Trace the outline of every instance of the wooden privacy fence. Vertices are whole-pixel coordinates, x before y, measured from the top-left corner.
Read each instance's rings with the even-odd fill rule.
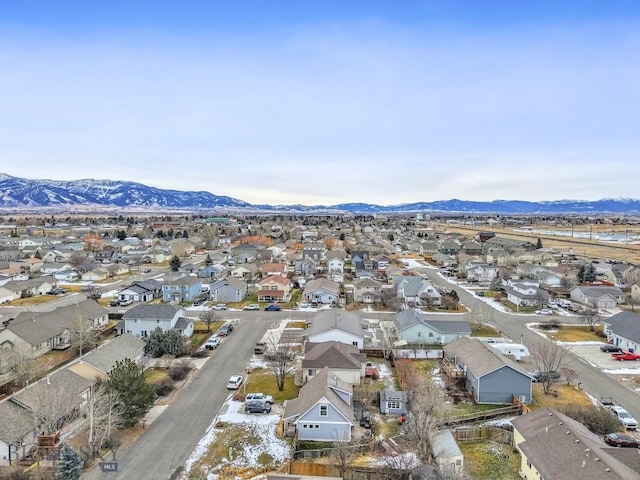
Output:
[[[513,444],[513,433],[510,429],[491,426],[479,426],[477,427],[464,427],[453,430],[453,435],[457,442],[463,443],[465,442],[492,441],[505,444]]]
[[[522,412],[522,408],[516,404],[511,406],[503,407],[476,413],[474,413],[446,419],[442,422],[442,426],[453,427],[460,425],[466,425],[480,422],[504,416],[509,416],[520,415]]]
[[[388,475],[383,467],[355,467],[349,466],[343,474],[337,465],[325,464],[319,464],[296,460],[290,462],[290,469],[289,473],[293,475],[326,476],[341,477],[345,480],[379,480],[383,479],[406,480],[409,478],[409,470],[389,470]]]

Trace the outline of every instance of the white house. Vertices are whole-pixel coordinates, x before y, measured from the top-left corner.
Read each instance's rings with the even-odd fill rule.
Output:
[[[194,324],[193,320],[185,317],[184,309],[175,305],[167,304],[142,304],[127,310],[123,316],[121,321],[116,328],[120,334],[129,333],[138,337],[146,337],[158,327],[165,331],[173,329],[179,331],[184,337],[189,337],[193,334]]]

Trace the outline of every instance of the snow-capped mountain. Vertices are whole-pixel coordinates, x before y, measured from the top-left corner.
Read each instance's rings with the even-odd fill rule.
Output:
[[[218,209],[281,213],[352,213],[373,214],[419,212],[442,212],[480,214],[586,214],[609,213],[640,214],[640,200],[626,198],[616,199],[608,198],[595,201],[565,200],[534,202],[511,200],[497,200],[489,202],[468,201],[456,199],[385,206],[361,203],[350,203],[327,206],[319,205],[254,205],[232,197],[215,195],[205,191],[193,192],[161,189],[134,182],[85,179],[72,181],[32,180],[0,174],[0,208],[24,208],[33,209],[48,207],[122,208],[131,207],[155,209],[166,208],[194,210]]]

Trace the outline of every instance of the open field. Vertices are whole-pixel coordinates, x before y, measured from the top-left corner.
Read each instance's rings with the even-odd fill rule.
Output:
[[[470,226],[446,224],[436,224],[437,230],[461,233],[468,235],[473,235],[481,231],[494,232],[497,236],[529,241],[535,244],[538,238],[542,241],[543,247],[561,250],[571,250],[577,255],[593,259],[603,258],[630,262],[635,263],[640,263],[640,245],[597,241],[586,238],[567,237],[543,233],[519,231],[515,231],[510,228],[496,228],[483,226]],[[573,234],[609,233],[613,232],[622,234],[635,235],[640,234],[640,225],[605,225],[595,224],[589,225],[574,226]],[[571,226],[562,226],[543,224],[529,225],[527,227],[535,230],[564,231],[571,232]]]

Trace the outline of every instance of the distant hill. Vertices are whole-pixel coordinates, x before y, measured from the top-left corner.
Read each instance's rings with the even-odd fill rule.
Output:
[[[476,202],[456,199],[385,206],[361,203],[350,203],[326,206],[320,205],[255,205],[229,196],[219,196],[205,191],[193,192],[159,189],[135,182],[85,179],[72,181],[32,180],[0,174],[0,208],[31,209],[58,207],[103,207],[122,208],[131,207],[155,209],[167,208],[191,210],[223,210],[253,212],[294,213],[359,213],[363,214],[417,212],[441,212],[479,214],[602,214],[607,213],[640,214],[640,199],[603,199],[595,201],[565,200],[534,202],[511,200],[496,200],[488,202]]]

